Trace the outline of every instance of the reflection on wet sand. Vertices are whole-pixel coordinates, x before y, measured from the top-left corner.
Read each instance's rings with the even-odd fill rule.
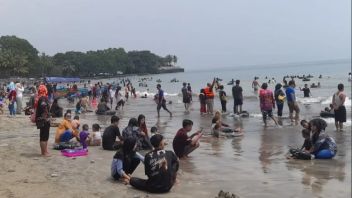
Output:
[[[328,182],[333,179],[336,179],[341,182],[344,182],[345,178],[345,162],[339,161],[334,159],[332,160],[311,160],[307,161],[303,160],[287,160],[286,165],[288,171],[292,171],[294,169],[301,171],[302,175],[302,179],[301,183],[305,186],[309,187],[313,193],[318,194],[322,193],[324,185],[327,185]]]

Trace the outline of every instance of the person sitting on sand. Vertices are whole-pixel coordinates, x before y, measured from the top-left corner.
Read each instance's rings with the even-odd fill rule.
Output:
[[[72,128],[73,130],[77,130],[78,132],[80,125],[79,116],[77,115],[75,115],[73,120],[71,122]]]
[[[214,137],[219,137],[221,132],[225,133],[240,132],[241,132],[241,129],[239,128],[235,129],[231,129],[228,124],[223,123],[221,119],[221,113],[220,111],[216,111],[214,116],[212,120],[211,130]]]
[[[308,151],[312,154],[315,155],[315,158],[320,159],[329,159],[333,158],[336,154],[337,150],[337,146],[334,139],[326,134],[325,131],[326,126],[327,128],[327,123],[323,120],[319,118],[315,118],[317,119],[314,119],[309,122],[311,129],[312,134],[311,138],[312,146],[310,150]]]
[[[180,158],[188,157],[188,153],[189,154],[199,147],[199,138],[202,134],[200,130],[190,136],[189,137],[187,133],[191,131],[193,126],[193,122],[191,120],[185,119],[182,124],[182,128],[177,132],[173,140],[173,148],[176,155]]]
[[[64,120],[60,123],[56,131],[55,138],[55,143],[58,144],[61,142],[67,142],[73,138],[74,137],[78,137],[79,133],[80,132],[76,129],[73,129],[71,122],[71,112],[66,112],[64,116]]]
[[[300,124],[301,124],[302,127],[306,129],[311,130],[310,127],[310,126],[309,122],[305,120],[301,120]]]
[[[114,115],[114,116],[111,117],[111,125],[104,130],[102,138],[102,146],[104,150],[116,150],[120,148],[123,142],[123,138],[120,133],[120,131],[118,127],[119,121],[119,117],[118,117]],[[116,137],[120,138],[119,139],[119,141],[116,141]]]
[[[63,108],[58,105],[58,99],[54,99],[54,100],[50,108],[50,112],[52,117],[55,118],[62,117],[63,115]]]
[[[301,150],[305,151],[309,151],[311,149],[312,145],[310,137],[310,130],[308,129],[303,129],[302,132],[302,137],[304,138],[304,142],[301,148]]]
[[[122,135],[124,139],[131,137],[136,139],[137,143],[137,147],[136,149],[137,151],[145,149],[152,149],[152,146],[147,144],[145,144],[147,135],[142,131],[140,129],[138,126],[138,122],[137,119],[133,118],[132,117],[129,121],[128,126],[122,131]]]
[[[107,104],[105,100],[102,98],[101,99],[99,104],[98,104],[96,113],[99,114],[104,114],[108,111],[110,110],[110,109]]]
[[[100,131],[100,127],[99,124],[93,124],[92,127],[93,133],[92,131],[92,136],[91,140],[89,144],[89,146],[100,146],[102,141],[102,136]]]
[[[123,148],[118,151],[117,151],[113,158],[113,160],[111,166],[111,175],[115,180],[119,180],[125,183],[126,184],[130,183],[131,175],[137,167],[141,161],[144,162],[144,157],[136,151],[136,139],[134,138],[127,138],[127,140],[126,138],[122,147]]]
[[[145,173],[149,179],[143,179],[132,177],[130,180],[130,185],[140,190],[146,191],[152,193],[164,193],[169,192],[171,188],[172,188],[176,181],[177,172],[179,168],[179,162],[175,154],[171,151],[164,150],[165,146],[165,142],[164,137],[160,134],[155,134],[151,139],[151,143],[154,148],[154,150],[146,154],[144,162],[145,166]]]
[[[79,135],[80,139],[80,142],[84,150],[85,149],[86,149],[88,145],[91,140],[91,136],[90,138],[89,134],[90,136],[89,131],[89,126],[86,124],[85,123],[82,127],[82,130]]]

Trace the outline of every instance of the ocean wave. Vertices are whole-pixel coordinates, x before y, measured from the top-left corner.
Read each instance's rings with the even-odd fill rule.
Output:
[[[330,124],[334,125],[335,121],[335,119],[333,118],[321,118],[324,120],[329,124]],[[344,124],[344,126],[351,126],[351,118],[348,118]]]
[[[297,98],[297,102],[299,102],[303,104],[318,103],[319,103],[325,99],[322,97],[311,97],[309,98]]]
[[[331,96],[325,100],[324,100],[320,103],[323,105],[327,105],[327,107],[330,103],[331,105],[332,100],[332,96]],[[351,99],[348,97],[346,97],[344,105],[347,107],[351,107]]]

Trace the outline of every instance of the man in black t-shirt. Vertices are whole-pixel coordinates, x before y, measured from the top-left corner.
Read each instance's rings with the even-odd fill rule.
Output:
[[[152,145],[155,149],[145,155],[145,161],[144,159],[145,169],[145,173],[148,177],[148,180],[138,178],[134,178],[134,177],[130,179],[130,184],[137,189],[153,193],[164,193],[170,191],[176,180],[176,175],[179,167],[179,163],[177,157],[172,151],[168,151],[164,150],[165,142],[163,135],[157,134],[152,136],[150,140]]]
[[[111,125],[105,129],[102,138],[102,146],[104,150],[115,150],[119,149],[122,144],[122,140],[123,140],[118,127],[119,119],[118,117],[114,115],[114,116],[111,117]],[[116,137],[118,137],[120,141],[116,141]]]
[[[303,89],[300,88],[300,90],[304,92],[304,97],[310,97],[311,95],[310,89],[309,89],[307,84],[305,84]]]

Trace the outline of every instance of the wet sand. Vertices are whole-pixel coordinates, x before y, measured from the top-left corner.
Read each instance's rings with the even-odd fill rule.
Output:
[[[292,126],[285,119],[283,129],[271,126],[265,129],[259,116],[237,120],[224,116],[224,122],[243,127],[245,131],[245,136],[238,138],[213,138],[207,135],[202,138],[200,148],[191,154],[191,158],[180,162],[180,170],[178,176],[179,183],[173,187],[170,193],[158,195],[149,194],[149,197],[215,197],[221,189],[243,197],[351,197],[351,126],[347,127],[345,132],[334,132],[334,124],[329,124],[327,132],[336,139],[338,146],[337,156],[331,160],[314,160],[310,161],[288,160],[285,156],[290,146],[300,146],[303,142],[299,126]],[[69,158],[61,156],[59,151],[50,150],[51,157],[46,158],[39,156],[39,132],[26,116],[22,115],[14,119],[1,114],[0,119],[0,176],[0,197],[131,197],[143,197],[148,194],[112,180],[110,176],[110,164],[114,152],[105,151],[98,147],[89,147],[89,155],[85,157]],[[199,104],[195,102],[190,113],[185,113],[183,105],[178,99],[172,99],[174,104],[170,108],[174,115],[171,119],[166,112],[162,110],[160,120],[156,116],[156,106],[151,98],[145,99],[130,99],[124,109],[118,114],[122,119],[120,123],[120,131],[126,126],[129,118],[142,113],[146,115],[148,129],[156,124],[169,142],[167,149],[171,149],[172,138],[181,125],[183,118],[191,118],[194,122],[193,132],[202,126],[209,134],[211,116],[199,116]],[[109,125],[110,117],[102,116],[97,116],[93,113],[81,114],[81,124],[89,124],[98,123],[104,128]],[[319,107],[312,106],[308,108],[302,107],[302,117],[310,119]],[[245,104],[245,109],[251,112],[259,108],[257,102],[250,104]],[[144,177],[144,168],[141,164],[133,176]],[[51,148],[54,139],[55,128],[51,128],[49,142]],[[215,100],[216,108],[219,108],[219,102]],[[287,114],[287,106],[283,114]],[[66,107],[74,109],[73,105]],[[228,108],[232,106],[230,100]]]

